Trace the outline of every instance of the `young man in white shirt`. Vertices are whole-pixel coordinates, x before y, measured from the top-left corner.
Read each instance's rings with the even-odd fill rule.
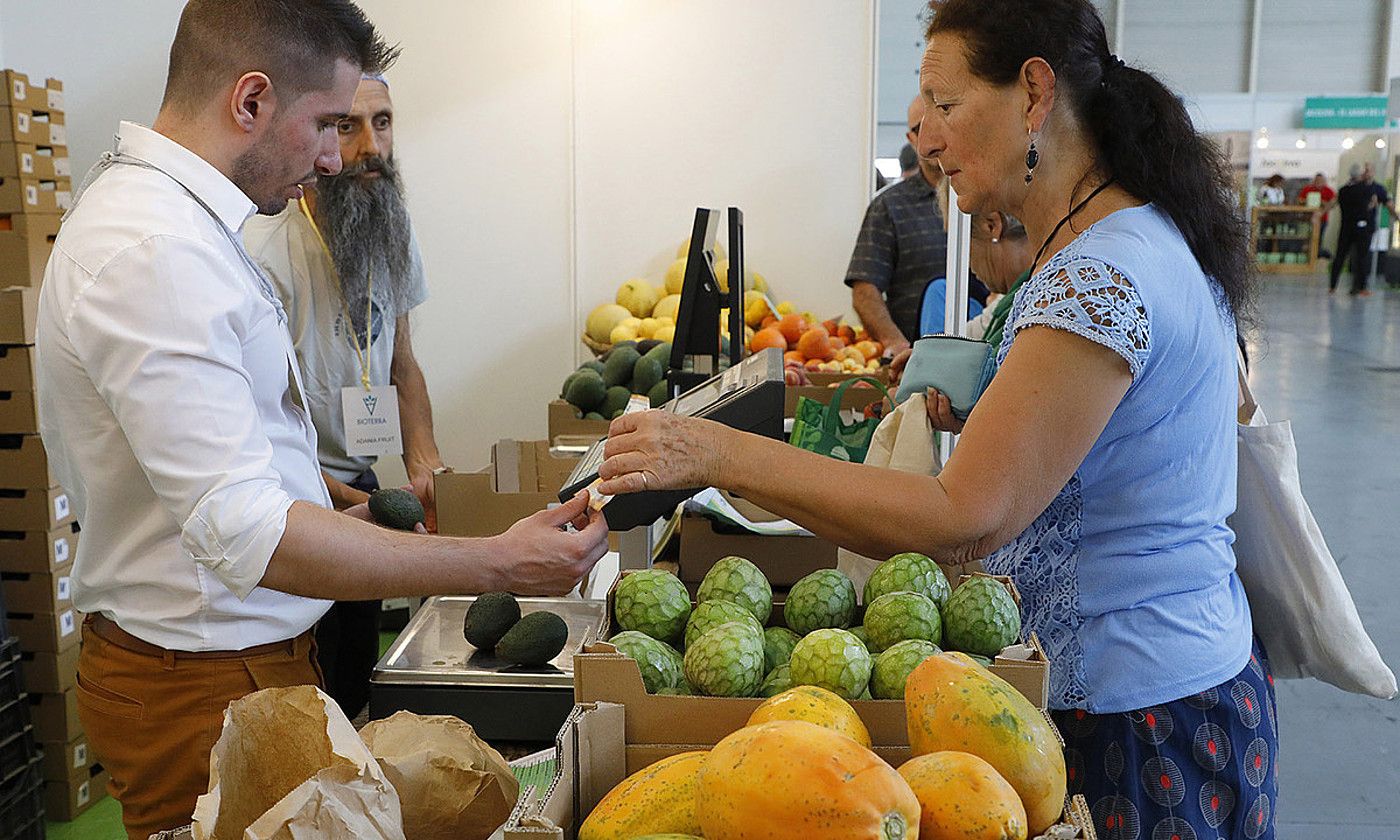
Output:
[[[331,510],[284,313],[268,281],[244,251],[239,232],[249,215],[279,213],[316,176],[341,169],[336,127],[349,108],[362,72],[378,72],[396,56],[349,0],[191,0],[184,10],[172,49],[166,95],[153,129],[122,123],[114,157],[105,158],[59,234],[40,295],[37,348],[42,431],[53,467],[73,500],[84,531],[72,574],[74,606],[86,614],[77,688],[79,712],[92,748],[110,773],[128,835],[135,840],[189,823],[196,797],[207,788],[208,758],[228,702],[263,687],[319,682],[309,630],[328,607],[327,601],[504,589],[533,594],[567,593],[606,550],[606,525],[581,499],[524,520],[497,538],[466,540],[393,532]]]
[[[363,503],[380,484],[373,468],[378,456],[351,451],[342,394],[348,389],[359,395],[366,387],[391,386],[398,402],[403,462],[412,487],[426,509],[428,530],[436,531],[433,475],[444,467],[434,438],[429,393],[410,340],[409,313],[428,298],[421,255],[414,237],[393,148],[393,107],[387,82],[381,75],[361,79],[351,109],[337,127],[343,170],[336,175],[318,175],[316,186],[276,216],[255,216],[243,228],[245,248],[269,276],[284,307],[306,390],[307,406],[318,436],[318,458],[335,508],[344,509]],[[336,602],[316,626],[318,657],[328,692],[353,719],[369,700],[369,682],[378,653],[380,600]]]

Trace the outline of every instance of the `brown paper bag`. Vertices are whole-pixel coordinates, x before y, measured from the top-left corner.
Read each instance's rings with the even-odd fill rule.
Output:
[[[505,759],[477,736],[471,726],[453,716],[421,716],[401,710],[389,718],[369,723],[359,734],[402,799],[404,835],[415,840],[485,840],[505,822],[519,797],[519,784]]]
[[[306,837],[382,838],[386,840],[404,840],[398,795],[337,704],[313,685],[261,690],[231,703],[226,712],[222,734],[210,754],[210,792],[198,798],[194,815],[194,840],[284,840]]]

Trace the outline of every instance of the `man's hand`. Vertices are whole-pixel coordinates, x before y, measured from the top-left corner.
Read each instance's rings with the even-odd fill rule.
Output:
[[[410,489],[424,507],[426,528],[429,533],[437,533],[437,527],[435,497],[435,477],[432,470],[427,468],[416,468],[409,473]]]
[[[540,512],[519,521],[498,538],[504,550],[496,570],[499,588],[524,596],[561,596],[570,592],[608,550],[608,527],[602,514],[588,509],[588,493],[583,492],[559,507]],[[572,524],[579,530],[571,532],[565,529]]]
[[[897,358],[902,354],[911,350],[911,344],[901,336],[885,345],[883,356],[887,358]]]
[[[724,462],[721,452],[724,427],[712,422],[656,410],[623,415],[612,421],[604,451],[605,459],[598,472],[603,481],[599,488],[600,492],[609,495],[671,489],[685,489],[712,486]]]
[[[906,346],[893,356],[890,366],[891,384],[897,387],[901,382],[903,373],[912,354],[912,348]]]

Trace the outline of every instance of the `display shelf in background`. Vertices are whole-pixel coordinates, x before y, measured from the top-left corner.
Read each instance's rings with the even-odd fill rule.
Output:
[[[1260,272],[1283,274],[1313,274],[1320,271],[1318,256],[1322,209],[1315,207],[1285,205],[1281,206],[1255,206],[1251,214],[1251,242],[1256,266]]]

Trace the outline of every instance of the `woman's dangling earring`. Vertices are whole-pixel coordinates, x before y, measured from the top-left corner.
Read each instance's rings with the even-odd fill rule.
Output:
[[[1040,160],[1040,154],[1037,148],[1033,134],[1028,129],[1028,136],[1030,140],[1025,162],[1027,170],[1025,177],[1025,183],[1028,185],[1032,184],[1034,171]]]

